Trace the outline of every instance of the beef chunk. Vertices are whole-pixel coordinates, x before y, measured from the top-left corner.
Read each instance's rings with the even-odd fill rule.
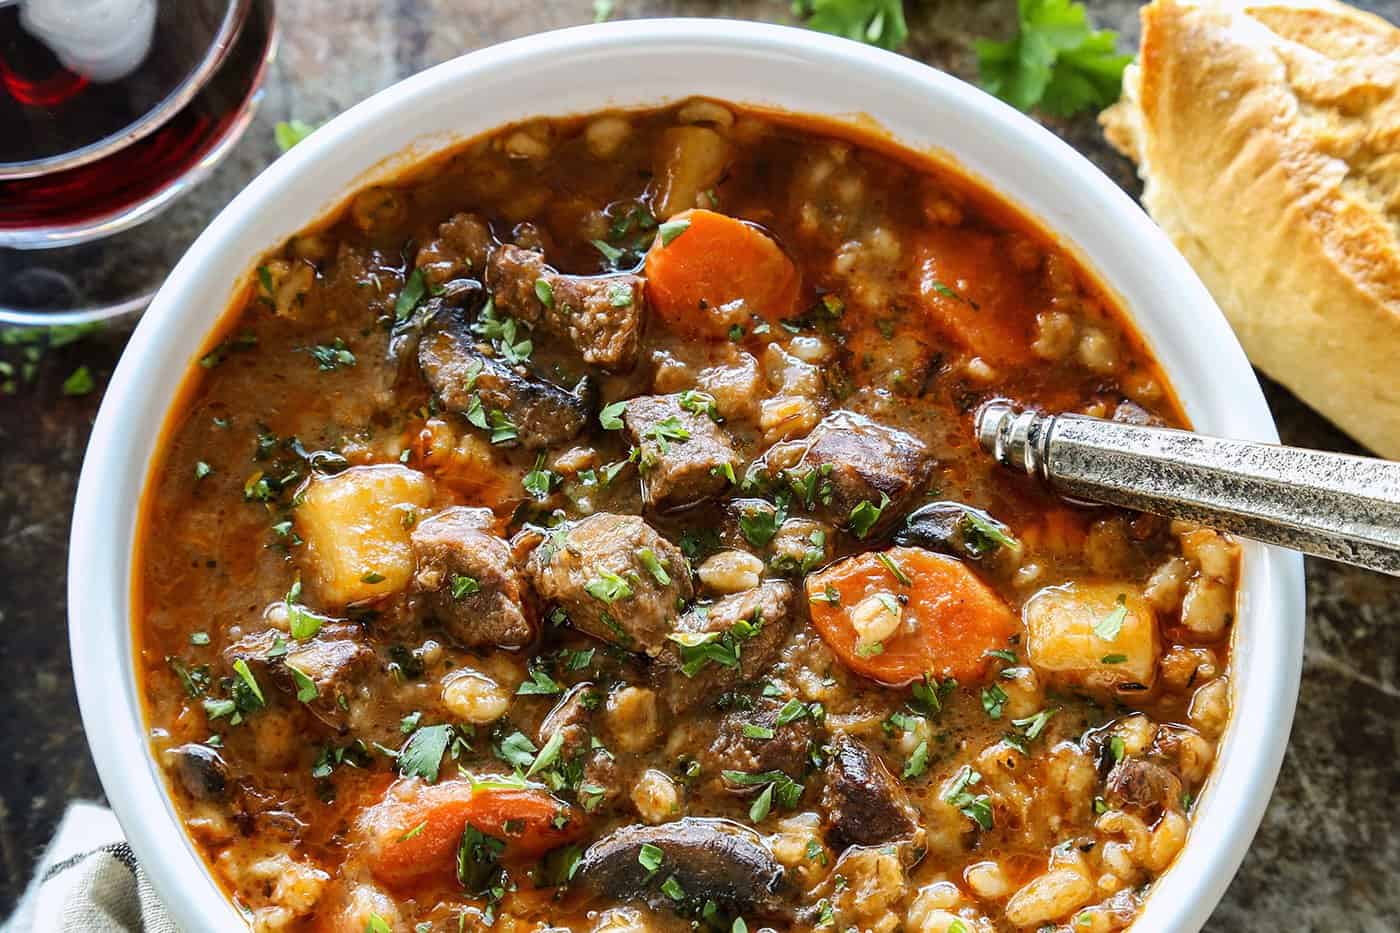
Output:
[[[682,553],[638,516],[599,513],[560,528],[531,553],[525,568],[540,599],[565,611],[574,628],[630,650],[656,655],[666,644],[680,608],[694,596],[689,568]]]
[[[488,261],[487,281],[498,307],[512,316],[569,339],[586,362],[610,372],[626,372],[636,366],[645,301],[644,280],[637,275],[577,276],[561,274],[546,264],[542,254],[507,244],[494,249]]]
[[[925,489],[935,464],[925,445],[914,436],[848,411],[837,411],[823,419],[804,440],[776,446],[768,453],[768,462],[787,466],[787,477],[795,488],[816,471],[810,500],[802,504],[828,515],[834,521],[865,539],[889,527],[905,514]],[[853,519],[853,512],[865,502],[878,509],[887,496],[888,500],[873,524]]]
[[[903,789],[877,756],[861,743],[842,733],[833,741],[831,758],[826,771],[826,782],[822,802],[829,820],[828,840],[834,848],[841,849],[851,845],[873,845],[911,835],[917,827],[916,814]]]
[[[675,711],[715,697],[739,684],[756,680],[775,660],[780,646],[786,639],[796,607],[795,591],[788,582],[771,579],[750,590],[728,596],[710,605],[693,608],[678,621],[676,636],[699,645],[690,647],[670,640],[657,660],[657,676],[662,682],[660,691]]]
[[[361,632],[358,626],[344,623],[326,623],[316,635],[304,640],[296,640],[278,630],[269,630],[244,638],[226,648],[225,657],[231,666],[236,660],[244,660],[257,678],[263,675],[280,691],[294,697],[304,684],[293,672],[293,668],[312,682],[316,689],[316,696],[305,704],[314,715],[328,726],[343,732],[346,727],[346,706],[361,679],[378,665],[374,650],[360,640]]]
[[[536,735],[536,744],[542,749],[556,733],[562,733],[558,760],[565,762],[579,761],[582,765],[579,800],[587,811],[594,812],[598,807],[621,797],[627,789],[619,778],[615,757],[605,748],[593,748],[593,712],[603,702],[602,692],[594,683],[584,682],[573,686],[556,704],[541,722]]]
[[[418,347],[419,366],[427,383],[446,407],[464,414],[479,427],[484,423],[494,430],[500,417],[514,426],[518,443],[534,450],[563,443],[577,436],[587,426],[596,402],[596,392],[591,379],[585,378],[571,392],[479,351],[463,308],[439,305]]]
[[[449,637],[464,648],[488,645],[512,648],[528,645],[535,635],[534,613],[528,603],[522,576],[513,559],[508,542],[490,532],[496,520],[489,509],[451,507],[417,524],[410,537],[417,567],[412,585],[421,598],[420,605],[442,624]]]
[[[415,266],[420,269],[429,285],[440,286],[451,280],[467,275],[481,277],[484,273],[486,258],[493,239],[486,223],[475,215],[463,212],[453,216],[437,227],[437,235],[419,249],[415,258]]]
[[[1105,784],[1105,798],[1112,807],[1119,808],[1126,805],[1148,810],[1157,808],[1170,809],[1179,809],[1182,792],[1182,783],[1178,776],[1168,767],[1150,760],[1138,758],[1125,758],[1116,763],[1108,775]]]
[[[807,769],[809,748],[816,735],[816,725],[805,710],[797,717],[780,724],[778,720],[786,704],[779,700],[760,698],[752,710],[733,710],[721,720],[716,736],[708,751],[707,770],[713,773],[728,770],[755,773],[780,770],[795,779],[800,779]]]
[[[643,499],[648,507],[664,511],[680,509],[697,504],[723,491],[729,484],[729,476],[739,469],[740,461],[729,439],[700,405],[698,413],[683,406],[681,395],[636,397],[626,403],[623,420],[630,439],[640,452],[640,468],[643,478]]]

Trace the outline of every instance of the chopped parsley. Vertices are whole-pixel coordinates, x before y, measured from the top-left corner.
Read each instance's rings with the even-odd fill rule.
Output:
[[[635,555],[642,565],[660,585],[665,586],[671,584],[671,577],[651,548],[644,547],[636,550]]]
[[[689,430],[684,427],[676,416],[670,416],[653,424],[643,431],[642,436],[654,441],[663,454],[669,453],[671,441],[685,441],[691,437]]]
[[[454,729],[449,723],[418,728],[413,732],[399,752],[397,762],[400,773],[407,777],[418,776],[431,784],[437,781],[442,758],[453,737]]]
[[[316,345],[305,348],[316,363],[320,371],[327,372],[356,365],[357,359],[341,338],[336,338],[331,345]]]
[[[213,471],[211,466],[206,462],[201,460],[196,463],[194,467],[194,475],[196,480],[200,480],[210,475]]]
[[[560,478],[558,474],[544,468],[545,455],[541,452],[537,457],[533,468],[525,474],[522,481],[523,489],[537,499],[543,499],[547,497]]]
[[[521,683],[516,692],[517,695],[552,695],[562,693],[564,688],[543,669],[537,666],[532,666],[528,672],[528,679]]]
[[[638,858],[639,864],[649,872],[657,872],[663,863],[664,853],[659,847],[653,844],[646,843],[639,849]]]
[[[297,691],[296,697],[299,702],[308,703],[315,699],[320,695],[315,681],[303,671],[291,663],[285,663],[284,665],[290,673]]]
[[[609,604],[633,596],[634,592],[629,582],[613,571],[604,569],[599,571],[599,575],[586,583],[584,589],[593,597]]]
[[[775,800],[781,806],[786,809],[795,808],[804,790],[803,784],[795,781],[782,771],[775,770],[756,773],[731,770],[722,770],[722,776],[725,781],[737,786],[764,786],[763,790],[751,806],[749,813],[750,819],[755,823],[760,822],[767,816]]]
[[[965,764],[957,774],[944,796],[944,800],[959,810],[963,815],[972,820],[984,831],[992,829],[994,825],[993,816],[989,797],[985,794],[975,795],[968,789],[981,781],[981,774]]]
[[[633,289],[626,283],[618,282],[609,285],[607,292],[608,301],[611,306],[619,308],[632,306],[633,300]]]
[[[544,278],[538,278],[534,284],[534,291],[541,304],[546,308],[552,309],[554,306],[554,297],[553,286],[551,282]]]
[[[999,686],[994,684],[981,690],[981,702],[984,710],[991,719],[996,720],[1001,718],[1006,704],[1009,698],[1005,691]]]
[[[1106,616],[1094,624],[1093,629],[1094,634],[1103,641],[1111,642],[1116,640],[1127,617],[1126,594],[1119,593],[1117,597],[1115,608]]]
[[[604,407],[599,414],[599,419],[601,427],[606,430],[619,430],[623,428],[622,415],[626,407],[626,400],[620,400]]]
[[[880,502],[878,506],[867,500],[863,500],[852,509],[849,517],[848,526],[851,532],[859,539],[865,539],[880,519],[884,509],[888,505],[890,500],[888,495],[882,492]]]
[[[678,218],[660,224],[658,231],[662,246],[668,246],[677,238],[689,229],[691,222],[689,218]]]
[[[768,740],[773,738],[775,734],[773,728],[754,724],[744,724],[741,731],[744,737],[763,740]]]
[[[728,632],[713,631],[700,633],[688,632],[673,632],[666,637],[678,644],[683,674],[688,677],[692,677],[711,662],[727,668],[735,668],[739,665],[742,643],[752,639],[762,630],[762,618],[756,617],[752,621],[744,619],[737,620]]]
[[[916,778],[923,775],[927,769],[928,759],[928,745],[927,740],[921,740],[905,764],[901,774],[901,778],[908,779]]]
[[[79,367],[68,376],[61,385],[62,393],[66,396],[82,396],[91,393],[95,387],[95,381],[88,367],[84,365]]]
[[[425,279],[422,269],[415,267],[409,274],[395,302],[395,321],[400,322],[407,321],[419,304],[424,296],[426,289]]]
[[[1000,524],[990,520],[975,511],[969,510],[964,512],[961,521],[963,544],[971,556],[980,557],[1001,547],[1017,551],[1020,547],[1019,541],[1008,533]]]
[[[450,594],[454,600],[460,600],[480,592],[481,588],[479,581],[472,577],[464,574],[452,573],[449,577]]]
[[[912,585],[912,581],[896,561],[885,552],[877,552],[875,555],[876,559],[889,570],[899,583],[906,587]],[[898,614],[898,608],[891,609],[891,613]]]

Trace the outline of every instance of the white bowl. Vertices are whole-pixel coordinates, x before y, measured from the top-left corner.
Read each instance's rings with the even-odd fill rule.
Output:
[[[908,147],[940,150],[1058,234],[1119,295],[1170,376],[1197,430],[1242,438],[1277,442],[1275,427],[1249,364],[1219,310],[1187,264],[1133,202],[1080,155],[1034,122],[967,84],[905,58],[809,31],[718,20],[653,20],[582,27],[529,37],[467,55],[399,83],[338,117],[267,169],[218,216],[176,267],[135,332],[112,379],[96,422],[80,482],[71,542],[69,594],[73,664],[86,731],[108,797],[140,861],[181,927],[192,931],[239,928],[244,921],[219,891],[178,821],[150,749],[134,671],[130,613],[133,542],[141,493],[178,387],[254,259],[331,208],[354,188],[401,165],[410,147],[414,157],[521,118],[661,103],[697,94],[795,111],[841,117],[868,115]],[[1228,885],[1260,821],[1280,766],[1299,684],[1303,630],[1303,576],[1300,556],[1252,544],[1246,546],[1235,635],[1234,716],[1208,788],[1198,803],[1190,839],[1176,865],[1156,885],[1134,932],[1198,931]]]

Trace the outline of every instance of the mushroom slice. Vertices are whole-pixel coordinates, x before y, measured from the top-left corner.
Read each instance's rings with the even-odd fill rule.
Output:
[[[579,863],[575,879],[582,887],[609,898],[643,900],[655,909],[711,900],[731,911],[747,915],[772,916],[786,913],[780,895],[785,872],[755,832],[731,821],[711,818],[685,818],[660,825],[630,825],[619,829],[590,846]]]

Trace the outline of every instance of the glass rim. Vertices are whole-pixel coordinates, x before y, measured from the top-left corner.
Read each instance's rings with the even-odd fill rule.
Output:
[[[148,112],[118,131],[82,147],[57,155],[16,162],[0,162],[0,180],[28,178],[67,170],[94,162],[151,134],[181,110],[201,91],[231,51],[245,22],[253,0],[228,0],[220,27],[202,60],[167,96]],[[19,0],[0,0],[0,8],[11,5]]]

